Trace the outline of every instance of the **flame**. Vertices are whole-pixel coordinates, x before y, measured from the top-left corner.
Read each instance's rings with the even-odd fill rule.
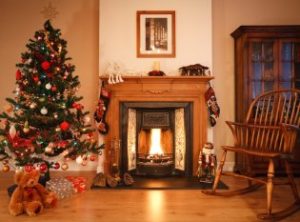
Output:
[[[162,155],[164,154],[161,146],[161,129],[159,128],[152,128],[151,131],[151,140],[150,151],[150,155],[154,155],[159,154],[157,155]]]

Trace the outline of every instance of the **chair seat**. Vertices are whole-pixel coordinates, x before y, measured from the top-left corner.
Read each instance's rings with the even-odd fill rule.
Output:
[[[226,150],[234,152],[242,153],[251,155],[256,156],[271,158],[280,158],[278,157],[285,159],[292,159],[292,154],[286,154],[278,152],[266,152],[259,150],[255,150],[253,147],[252,149],[248,147],[247,148],[243,147],[227,146],[222,146],[223,149]]]

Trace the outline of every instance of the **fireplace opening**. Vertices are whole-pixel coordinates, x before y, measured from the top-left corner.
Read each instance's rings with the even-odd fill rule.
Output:
[[[165,111],[157,110],[152,111],[146,110],[139,110],[138,108],[137,113],[141,112],[142,120],[141,125],[138,120],[137,126],[139,130],[138,135],[136,173],[137,175],[150,176],[167,176],[172,174],[174,169],[174,160],[173,133],[174,129],[173,124],[174,120],[172,119],[174,110],[163,110]]]
[[[136,175],[160,176],[164,176],[171,175],[174,168],[174,158],[172,142],[172,133],[170,129],[164,130],[160,128],[153,128],[149,130],[141,130],[139,134],[138,141],[137,164],[137,170]]]
[[[125,102],[120,105],[121,125],[121,129],[120,134],[122,139],[120,164],[122,173],[128,171],[134,176],[158,177],[179,176],[191,176],[193,167],[192,154],[192,103],[178,102]]]

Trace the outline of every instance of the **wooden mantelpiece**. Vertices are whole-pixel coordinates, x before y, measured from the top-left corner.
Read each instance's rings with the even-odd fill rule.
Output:
[[[121,102],[191,102],[193,105],[193,149],[192,153],[193,157],[193,175],[196,175],[199,151],[203,146],[207,139],[208,117],[204,94],[207,89],[208,82],[214,78],[210,76],[200,77],[188,77],[180,76],[168,77],[162,76],[164,77],[123,77],[124,81],[123,83],[108,85],[106,77],[99,77],[105,83],[105,87],[111,91],[111,98],[106,117],[106,121],[109,126],[109,131],[103,140],[107,145],[111,139],[120,139],[120,134],[119,126],[120,122],[120,106]],[[110,165],[109,158],[105,158],[105,172],[109,172],[108,170]],[[108,149],[106,149],[105,157],[108,157]]]

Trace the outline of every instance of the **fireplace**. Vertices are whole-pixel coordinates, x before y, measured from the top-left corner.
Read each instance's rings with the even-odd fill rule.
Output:
[[[120,133],[122,144],[120,163],[122,172],[130,171],[133,175],[158,177],[175,175],[182,176],[192,176],[192,147],[193,135],[192,130],[193,120],[192,111],[193,105],[189,102],[158,102],[154,101],[150,102],[140,101],[142,102],[121,102],[120,107],[121,124]]]
[[[104,142],[106,146],[104,158],[104,172],[110,174],[113,165],[118,165],[121,173],[129,171],[136,175],[155,176],[159,177],[171,175],[188,176],[195,176],[197,172],[199,151],[207,140],[208,119],[207,108],[205,101],[204,94],[207,89],[208,83],[214,77],[200,76],[194,76],[188,77],[178,76],[174,77],[166,76],[161,77],[124,77],[124,83],[111,85],[107,84],[107,78],[100,78],[104,82],[107,89],[111,91],[111,98],[106,117],[106,121],[110,127],[108,133],[104,138]],[[162,151],[151,151],[151,132],[155,134],[160,133],[160,139],[154,139],[153,143],[158,142],[162,145]],[[116,155],[111,155],[110,145],[113,140],[120,140],[120,146]]]

